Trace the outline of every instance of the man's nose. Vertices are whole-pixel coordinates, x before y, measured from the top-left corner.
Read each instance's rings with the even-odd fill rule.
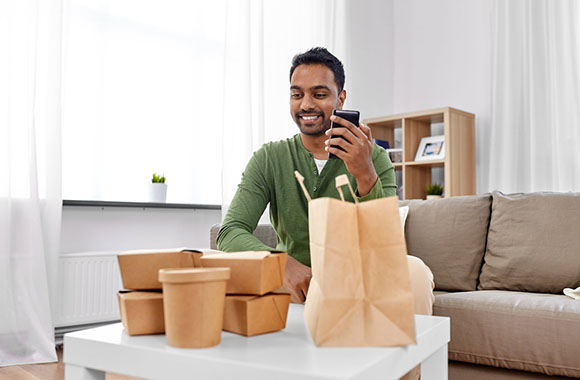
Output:
[[[301,105],[301,109],[304,111],[310,111],[314,109],[315,107],[315,103],[312,97],[307,95],[303,97]]]

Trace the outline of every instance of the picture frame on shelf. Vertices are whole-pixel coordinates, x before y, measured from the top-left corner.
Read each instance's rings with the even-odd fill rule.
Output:
[[[433,136],[423,137],[420,142],[415,158],[415,161],[428,161],[443,160],[445,157],[445,142],[444,135],[440,135],[438,136]]]
[[[386,149],[387,153],[388,153],[392,163],[402,163],[402,154],[403,156],[402,148],[394,148],[392,149]]]

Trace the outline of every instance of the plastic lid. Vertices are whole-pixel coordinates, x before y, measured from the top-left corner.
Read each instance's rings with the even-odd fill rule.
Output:
[[[158,278],[160,282],[178,283],[214,281],[227,280],[230,278],[230,268],[223,268],[217,267],[215,268],[180,268],[160,269]]]

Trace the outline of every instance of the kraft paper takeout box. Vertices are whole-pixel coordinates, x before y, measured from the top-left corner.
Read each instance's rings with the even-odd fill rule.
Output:
[[[290,294],[286,293],[269,293],[263,296],[243,295],[226,295],[225,304],[223,330],[247,336],[252,336],[260,334],[278,331],[284,329],[286,325],[287,315],[290,302]]]
[[[277,251],[249,251],[245,252],[223,253],[201,256],[201,263],[202,267],[229,267],[231,270],[231,277],[227,285],[226,294],[263,295],[274,290],[282,287],[287,255],[285,252]]]
[[[230,268],[176,268],[174,269],[160,269],[159,274],[159,279],[163,286],[164,317],[165,321],[167,343],[171,346],[185,348],[198,348],[214,346],[220,343],[223,321],[226,283],[230,276]]]
[[[176,248],[174,249],[140,250],[123,252],[118,255],[118,262],[124,288],[134,290],[161,289],[162,285],[158,280],[158,275],[159,269],[170,268],[178,268],[197,267],[201,266],[200,258],[202,255],[202,251],[193,250],[182,248]]]
[[[119,291],[118,296],[121,319],[126,332],[130,335],[160,334],[165,332],[163,302],[163,294],[159,291]]]

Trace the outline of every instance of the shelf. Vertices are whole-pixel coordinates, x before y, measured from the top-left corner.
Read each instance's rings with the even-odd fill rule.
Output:
[[[402,188],[402,199],[426,199],[426,186],[432,185],[432,175],[440,176],[442,167],[444,178],[444,190],[445,196],[471,195],[475,193],[475,114],[448,107],[434,109],[380,117],[364,120],[365,124],[371,128],[373,137],[381,140],[388,141],[391,147],[397,147],[401,144],[403,162],[393,163],[398,175],[398,180]],[[444,134],[446,156],[443,160],[429,161],[414,161],[416,153],[422,139],[436,134]],[[433,129],[433,124],[443,124],[443,133]],[[395,135],[397,135],[397,144],[395,144]]]
[[[404,165],[407,166],[419,166],[438,167],[443,167],[446,161],[442,160],[435,160],[433,161],[417,161],[405,162]]]
[[[191,204],[169,203],[136,202],[130,202],[124,201],[120,202],[114,201],[105,201],[83,200],[63,200],[63,206],[91,207],[108,208],[113,207],[120,208],[144,208],[142,209],[151,208],[176,209],[206,209],[221,210],[221,205],[201,204]]]

